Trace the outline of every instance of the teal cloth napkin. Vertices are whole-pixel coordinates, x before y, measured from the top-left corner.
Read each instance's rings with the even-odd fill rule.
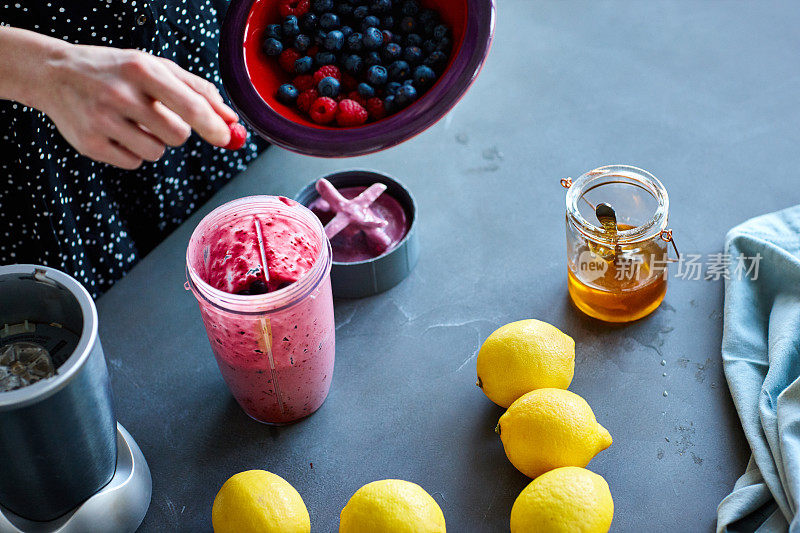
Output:
[[[797,513],[800,497],[800,205],[785,210],[752,219],[732,229],[726,239],[726,252],[734,265],[739,257],[760,257],[758,276],[737,276],[733,271],[725,284],[724,322],[722,348],[723,369],[752,454],[746,470],[736,483],[732,492],[718,506],[717,533],[786,531],[800,533],[800,518]]]

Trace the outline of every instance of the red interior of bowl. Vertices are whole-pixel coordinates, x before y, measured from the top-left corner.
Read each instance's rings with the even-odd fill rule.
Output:
[[[293,107],[280,103],[275,97],[278,87],[282,84],[291,81],[291,77],[281,69],[276,58],[265,56],[261,50],[264,29],[267,25],[280,22],[281,17],[278,11],[278,0],[255,0],[249,14],[245,31],[244,44],[244,58],[249,77],[255,89],[268,106],[276,112],[288,119],[305,126],[323,129],[341,129],[336,127],[318,125]],[[436,10],[444,22],[450,26],[453,36],[454,48],[450,55],[451,65],[463,40],[467,19],[467,0],[420,0],[422,6]],[[431,89],[428,89],[421,99],[425,97]]]

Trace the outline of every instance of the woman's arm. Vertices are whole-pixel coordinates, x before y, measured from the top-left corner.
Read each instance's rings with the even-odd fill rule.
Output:
[[[69,45],[56,39],[48,38],[32,32],[9,27],[0,27],[0,84],[0,98],[17,101],[27,106],[38,108],[36,92],[41,92],[43,85],[43,68],[37,69],[30,68],[31,63],[44,66],[49,58],[55,54],[61,48]]]
[[[178,146],[186,141],[192,128],[213,145],[224,146],[230,141],[229,123],[237,120],[236,114],[227,106],[214,85],[182,69],[172,62],[140,51],[91,46],[76,45],[28,31],[9,27],[0,27],[0,99],[14,100],[47,114],[67,141],[85,156],[128,169],[137,168],[144,160],[155,161],[162,156],[167,145]]]

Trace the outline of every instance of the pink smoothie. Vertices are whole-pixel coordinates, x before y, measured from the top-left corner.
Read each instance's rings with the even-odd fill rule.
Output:
[[[219,226],[208,233],[207,238],[210,243],[209,264],[206,282],[217,289],[234,294],[272,292],[290,285],[311,269],[321,248],[319,238],[309,234],[308,229],[302,222],[287,217],[279,213],[259,213],[225,219]],[[258,236],[260,230],[268,272],[268,281],[265,277],[261,255],[261,248]],[[290,208],[298,205],[292,200],[281,198]]]
[[[252,417],[263,422],[279,424],[293,421],[311,414],[321,406],[327,396],[333,371],[335,345],[333,310],[329,271],[322,276],[314,264],[327,259],[328,248],[320,231],[293,215],[292,211],[305,209],[292,200],[280,198],[273,208],[235,209],[218,219],[206,229],[203,221],[196,232],[205,229],[198,237],[202,243],[203,268],[196,269],[203,281],[216,289],[240,296],[234,310],[221,308],[199,299],[204,324],[222,375],[239,404]],[[267,271],[265,276],[259,232]],[[308,282],[315,276],[321,278],[316,284]],[[251,298],[252,311],[246,305]],[[265,307],[264,298],[272,302]]]

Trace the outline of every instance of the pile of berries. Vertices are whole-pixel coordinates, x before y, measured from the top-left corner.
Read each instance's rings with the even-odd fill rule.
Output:
[[[278,8],[283,22],[266,26],[262,48],[263,54],[276,58],[283,70],[292,76],[291,81],[280,86],[275,97],[282,103],[293,106],[319,124],[357,126],[399,111],[415,101],[434,84],[448,64],[452,43],[451,29],[441,22],[437,12],[421,7],[418,0],[280,0]]]

